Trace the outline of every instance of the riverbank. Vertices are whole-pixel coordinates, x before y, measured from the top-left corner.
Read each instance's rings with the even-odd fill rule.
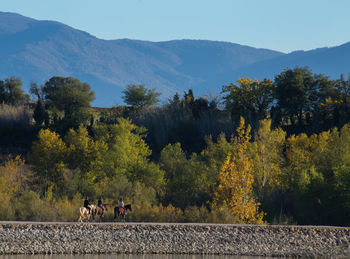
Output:
[[[0,222],[0,254],[76,254],[117,253],[142,253],[163,254],[167,253],[186,254],[210,254],[276,256],[311,257],[345,257],[350,258],[350,228],[314,226],[264,226],[242,225],[206,224],[176,224],[139,223],[40,223]]]

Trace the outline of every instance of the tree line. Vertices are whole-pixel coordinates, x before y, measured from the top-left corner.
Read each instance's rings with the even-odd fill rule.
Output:
[[[342,76],[337,80],[331,80],[326,76],[312,73],[309,68],[285,69],[271,81],[242,78],[222,88],[221,96],[195,97],[191,89],[182,96],[176,94],[161,106],[153,106],[159,102],[159,93],[142,85],[128,85],[122,94],[126,105],[106,109],[89,107],[95,96],[89,85],[75,78],[53,77],[42,86],[31,85],[30,91],[33,101],[21,88],[20,78],[8,78],[0,82],[0,120],[2,160],[0,171],[0,189],[3,194],[0,199],[0,219],[40,219],[45,218],[34,209],[39,204],[44,207],[43,213],[47,219],[60,220],[74,220],[77,206],[81,206],[83,196],[94,198],[101,196],[111,203],[121,196],[135,204],[137,208],[129,220],[221,222],[264,224],[268,223],[349,225],[350,166],[349,91],[350,81]],[[9,139],[16,139],[15,144],[9,144]],[[58,209],[65,207],[65,213]]]

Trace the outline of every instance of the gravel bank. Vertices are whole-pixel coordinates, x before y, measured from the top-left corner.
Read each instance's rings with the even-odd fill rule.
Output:
[[[2,222],[0,226],[0,254],[61,254],[126,253],[153,253],[163,254],[167,253],[186,254],[211,254],[277,256],[314,257],[350,258],[350,228],[335,227],[293,226],[264,226],[242,225],[200,224],[168,224],[146,223],[124,223],[120,224],[108,223],[14,223]]]

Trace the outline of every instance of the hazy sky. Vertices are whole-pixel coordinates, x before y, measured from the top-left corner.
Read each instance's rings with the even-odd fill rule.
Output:
[[[307,50],[322,47],[339,45],[350,41],[350,0],[0,0],[0,11],[14,12],[40,20],[55,20],[84,31],[103,39],[116,39],[125,38],[156,41],[161,41],[177,39],[201,39],[227,41],[260,48],[267,48],[287,52],[295,50]]]

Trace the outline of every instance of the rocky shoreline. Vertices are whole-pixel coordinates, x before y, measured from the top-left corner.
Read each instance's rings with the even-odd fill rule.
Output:
[[[171,224],[151,223],[55,223],[1,222],[0,227],[0,254],[105,254],[126,253],[149,254],[207,254],[230,255],[300,257],[313,257],[350,258],[350,228],[340,227],[308,226],[265,226],[243,225],[209,224],[183,224],[177,223]]]

